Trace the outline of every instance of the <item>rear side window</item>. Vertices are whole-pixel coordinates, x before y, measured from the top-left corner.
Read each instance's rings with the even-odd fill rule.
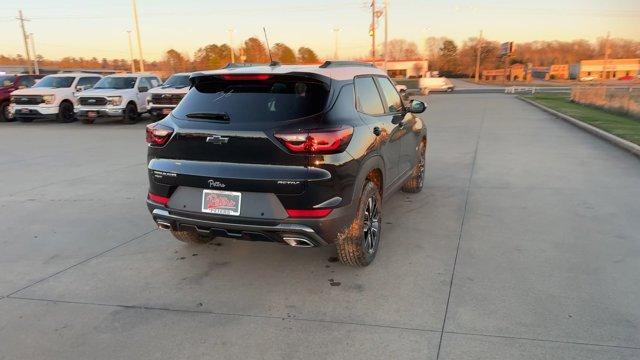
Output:
[[[26,77],[22,77],[18,82],[18,86],[30,87],[34,85],[36,81],[35,80],[33,77],[27,76]]]
[[[356,101],[358,110],[369,115],[380,115],[385,113],[383,104],[374,81],[372,77],[358,77],[354,80],[356,95]]]
[[[161,83],[159,79],[154,77],[151,77],[147,78],[147,80],[150,84],[151,86],[151,88],[158,87]]]
[[[400,97],[395,87],[388,78],[379,77],[378,80],[380,85],[387,104],[388,109],[387,112],[390,113],[395,113],[400,112],[403,108],[402,102]]]
[[[279,75],[275,76],[262,75],[237,77],[221,75],[197,78],[193,87],[173,112],[174,116],[184,119],[201,120],[228,121],[233,123],[250,122],[271,122],[291,120],[310,116],[322,112],[327,102],[329,91],[327,85],[320,81],[302,76]]]

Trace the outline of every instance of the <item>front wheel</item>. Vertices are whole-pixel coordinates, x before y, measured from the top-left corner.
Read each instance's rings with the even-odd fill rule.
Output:
[[[379,189],[374,183],[367,181],[363,189],[355,219],[353,221],[352,225],[347,229],[345,234],[341,234],[336,243],[338,256],[342,263],[361,267],[366,266],[373,262],[377,253],[380,239],[382,222],[381,217],[382,213],[381,210],[382,201]]]
[[[5,103],[0,104],[0,121],[7,122],[11,122],[15,120],[16,119],[11,118],[9,110],[9,103],[7,102],[3,102]]]
[[[132,103],[129,103],[125,108],[123,118],[123,122],[126,124],[134,124],[138,122],[139,118],[138,110],[136,105]]]
[[[59,111],[57,117],[58,122],[63,123],[69,123],[75,121],[74,107],[72,103],[66,101],[61,103],[59,107]]]

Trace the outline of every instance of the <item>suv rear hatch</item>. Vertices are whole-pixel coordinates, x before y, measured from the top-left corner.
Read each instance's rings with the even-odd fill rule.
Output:
[[[168,196],[177,186],[232,191],[270,193],[279,195],[293,195],[303,193],[307,180],[319,180],[331,177],[326,170],[308,167],[310,159],[308,154],[292,152],[275,134],[280,133],[298,132],[302,129],[313,129],[321,126],[322,116],[328,102],[330,85],[329,80],[301,74],[287,75],[255,74],[223,74],[192,77],[193,87],[168,118],[160,122],[173,128],[173,134],[164,146],[149,146],[149,174],[153,192]],[[154,184],[163,186],[154,190]]]

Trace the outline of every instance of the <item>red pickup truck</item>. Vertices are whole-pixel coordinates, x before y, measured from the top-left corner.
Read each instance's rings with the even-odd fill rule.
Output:
[[[16,90],[30,87],[34,85],[37,80],[43,77],[43,75],[24,75],[0,75],[0,122],[5,121],[12,121],[9,115],[10,94]]]

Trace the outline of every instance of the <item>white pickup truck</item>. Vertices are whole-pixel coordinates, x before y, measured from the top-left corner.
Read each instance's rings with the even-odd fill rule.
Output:
[[[189,90],[191,85],[189,79],[191,73],[176,73],[170,77],[162,86],[150,90],[150,96],[148,102],[149,112],[154,120],[158,120],[169,114],[178,104],[187,93]]]
[[[30,122],[38,118],[54,119],[60,122],[71,122],[75,120],[74,113],[74,107],[77,103],[76,94],[92,87],[103,77],[99,75],[86,73],[62,73],[46,76],[38,81],[33,87],[14,91],[11,96],[10,112],[14,118],[23,122]]]
[[[91,89],[83,92],[78,95],[78,104],[75,109],[76,116],[84,122],[90,124],[99,118],[122,118],[124,123],[131,124],[135,123],[139,120],[140,115],[148,111],[147,101],[150,95],[149,90],[160,85],[161,81],[157,76],[150,74],[117,74],[105,77],[101,80]]]

